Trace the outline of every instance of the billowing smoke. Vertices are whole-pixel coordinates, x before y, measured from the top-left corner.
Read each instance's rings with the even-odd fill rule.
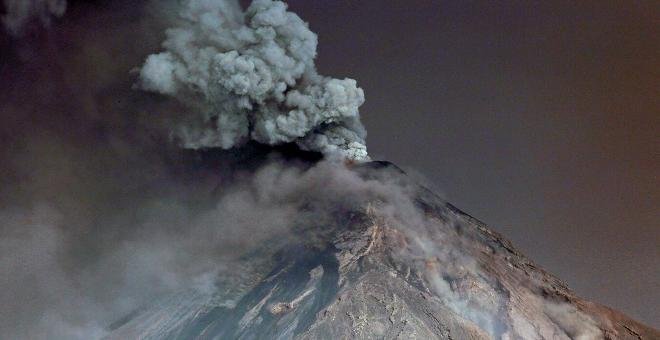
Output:
[[[243,12],[237,2],[232,0],[213,1],[191,0],[184,2],[175,27],[168,29],[163,46],[166,51],[148,56],[140,71],[140,88],[174,97],[186,105],[189,111],[188,123],[175,133],[184,147],[193,149],[216,147],[227,149],[240,146],[251,140],[270,145],[294,142],[304,149],[322,152],[327,155],[336,154],[350,159],[361,160],[368,159],[365,143],[365,130],[360,122],[358,108],[364,101],[364,95],[355,80],[330,78],[317,74],[314,63],[317,46],[317,37],[303,20],[295,14],[287,11],[286,5],[281,1],[256,0]]]
[[[2,18],[2,23],[8,31],[17,36],[21,34],[27,25],[34,21],[46,26],[50,24],[52,17],[60,17],[65,13],[67,5],[66,0],[4,0],[5,14]]]

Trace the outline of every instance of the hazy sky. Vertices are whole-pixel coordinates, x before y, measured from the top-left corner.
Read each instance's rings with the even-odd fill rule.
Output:
[[[289,5],[320,35],[317,65],[321,74],[354,78],[365,91],[367,99],[360,112],[368,131],[367,145],[373,158],[390,160],[400,166],[421,173],[455,205],[501,232],[530,258],[565,281],[581,295],[620,310],[655,327],[660,327],[660,188],[660,100],[660,1],[527,2],[374,0],[352,1],[290,0]],[[0,76],[4,77],[0,99],[43,106],[76,93],[85,110],[101,115],[122,107],[122,101],[92,101],[98,91],[112,98],[108,82],[130,93],[131,79],[128,71],[157,49],[162,36],[133,33],[150,31],[149,23],[140,23],[143,1],[131,0],[99,1],[71,1],[64,17],[54,22],[50,30],[17,42],[0,33]],[[4,123],[23,120],[2,112]],[[12,132],[12,124],[0,128]],[[31,96],[35,89],[44,96]],[[68,124],[57,128],[67,132]]]
[[[609,2],[575,2],[403,1],[287,1],[319,36],[318,66],[323,74],[354,77],[365,90],[367,100],[361,111],[369,134],[367,140],[371,155],[420,171],[457,206],[502,232],[533,260],[564,280],[581,295],[621,310],[656,327],[660,327],[660,185],[657,174],[660,167],[660,2],[648,1]]]

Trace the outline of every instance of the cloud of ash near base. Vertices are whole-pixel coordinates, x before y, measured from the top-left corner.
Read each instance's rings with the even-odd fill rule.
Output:
[[[379,193],[383,196],[388,186],[363,181],[353,172],[334,163],[322,163],[305,171],[289,164],[274,161],[257,171],[232,177],[220,192],[214,194],[213,176],[189,184],[169,179],[165,189],[156,189],[166,183],[141,183],[139,188],[120,188],[129,184],[130,178],[118,178],[116,183],[107,183],[90,189],[75,183],[72,188],[57,192],[57,200],[38,200],[26,206],[5,208],[0,211],[3,238],[0,242],[1,272],[0,289],[13,293],[0,296],[0,334],[20,338],[95,338],[103,335],[110,324],[161,295],[192,287],[201,291],[212,290],[218,277],[246,275],[246,267],[236,261],[265,242],[274,248],[297,237],[290,232],[297,225],[322,225],[343,207],[359,204],[368,197]],[[95,190],[98,197],[77,202],[75,197],[79,190],[88,194]],[[87,174],[80,167],[90,166],[84,163],[70,165],[84,177],[102,175],[96,172]],[[50,180],[72,181],[67,174],[53,174]]]

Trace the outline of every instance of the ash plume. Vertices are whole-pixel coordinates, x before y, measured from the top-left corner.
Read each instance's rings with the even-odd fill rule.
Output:
[[[365,142],[366,132],[360,121],[358,108],[364,101],[364,95],[355,80],[330,78],[318,74],[314,64],[317,46],[317,37],[300,17],[288,11],[286,4],[280,1],[256,0],[243,13],[237,1],[230,0],[216,1],[190,0],[183,3],[174,27],[167,29],[163,52],[149,56],[140,70],[139,88],[176,98],[188,108],[187,124],[175,133],[183,146],[192,149],[216,147],[227,149],[240,146],[251,140],[270,145],[294,142],[306,150],[318,151],[328,155],[336,154],[350,159],[361,160],[368,159]]]

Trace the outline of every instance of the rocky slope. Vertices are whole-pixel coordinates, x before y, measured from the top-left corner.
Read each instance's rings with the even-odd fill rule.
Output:
[[[299,226],[297,242],[266,242],[236,263],[234,269],[221,275],[214,290],[192,289],[165,297],[114,323],[107,339],[350,339],[492,339],[660,339],[659,332],[606,307],[579,298],[561,281],[538,267],[515,249],[509,242],[483,224],[421,187],[416,187],[411,197],[416,214],[392,212],[392,205],[376,199],[333,210],[332,219]],[[375,178],[383,175],[406,180],[406,175],[390,164],[373,162],[353,169],[363,178]]]

